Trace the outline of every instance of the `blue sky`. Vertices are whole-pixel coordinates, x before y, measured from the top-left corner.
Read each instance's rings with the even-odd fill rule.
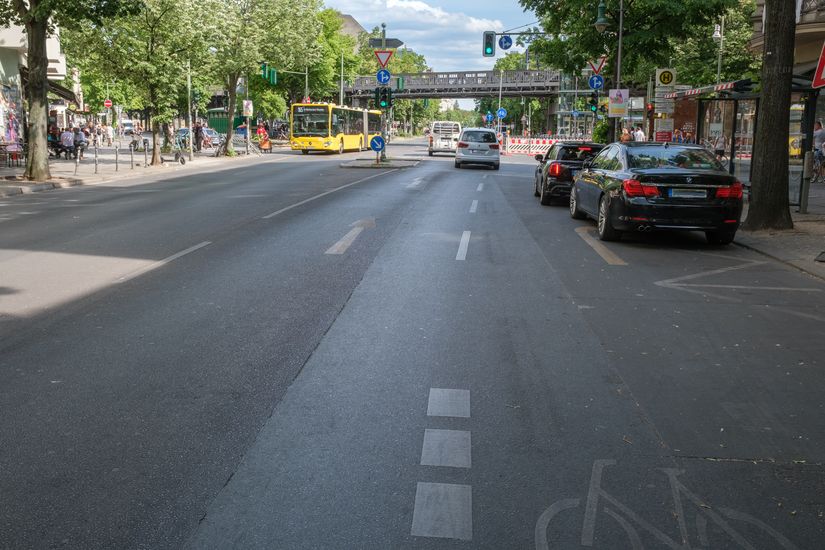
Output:
[[[387,36],[400,39],[410,48],[424,55],[430,67],[439,72],[467,70],[488,70],[493,67],[495,59],[481,57],[482,32],[487,30],[501,31],[535,22],[536,18],[532,12],[524,12],[516,0],[325,0],[326,6],[351,15],[368,31],[383,22],[387,24]],[[497,56],[504,55],[497,47]],[[521,51],[516,46],[509,51]]]

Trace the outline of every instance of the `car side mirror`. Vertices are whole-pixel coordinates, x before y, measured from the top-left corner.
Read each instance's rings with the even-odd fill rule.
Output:
[[[534,155],[535,160],[536,160],[539,162],[544,162],[544,157],[541,153]]]

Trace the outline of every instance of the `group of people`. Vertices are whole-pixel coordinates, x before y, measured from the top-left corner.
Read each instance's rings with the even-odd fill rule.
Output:
[[[89,146],[90,140],[89,134],[79,127],[72,128],[68,127],[60,130],[54,126],[50,131],[47,138],[50,150],[52,155],[58,158],[64,154],[66,159],[75,158],[82,160],[85,149]]]
[[[633,141],[648,141],[640,123],[634,127],[622,127],[622,133],[620,139],[622,143]]]

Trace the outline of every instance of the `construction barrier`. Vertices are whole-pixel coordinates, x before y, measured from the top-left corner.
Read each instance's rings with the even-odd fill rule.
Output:
[[[535,137],[531,138],[517,137],[512,137],[508,139],[506,145],[503,149],[503,154],[522,154],[527,155],[546,154],[552,145],[558,141],[585,141],[589,138],[568,138],[564,136],[557,136],[553,137]]]

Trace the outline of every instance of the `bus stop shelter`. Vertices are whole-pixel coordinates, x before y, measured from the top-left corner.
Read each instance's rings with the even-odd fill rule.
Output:
[[[696,142],[712,149],[720,135],[725,139],[725,163],[729,171],[748,187],[752,178],[752,157],[755,141],[759,103],[759,94],[752,91],[753,84],[750,79],[741,80],[674,92],[665,97],[679,101],[696,102],[695,109],[676,109],[674,128],[690,127],[695,129]],[[793,79],[791,107],[789,113],[789,140],[788,144],[789,166],[789,198],[792,205],[799,205],[801,201],[804,153],[810,150],[813,142],[812,136],[819,90],[811,88],[810,77],[795,75]],[[687,114],[680,121],[679,112]]]

